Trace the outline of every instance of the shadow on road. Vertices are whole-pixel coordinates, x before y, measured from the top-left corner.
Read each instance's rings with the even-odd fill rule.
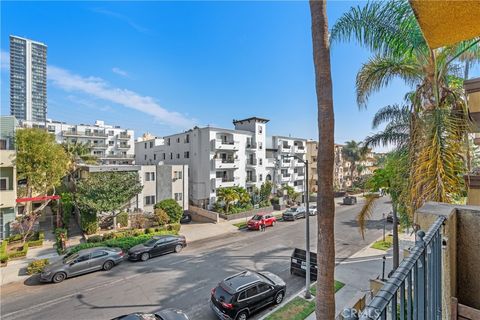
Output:
[[[39,274],[35,274],[25,280],[23,284],[27,286],[38,286],[45,285],[45,283],[40,282],[40,276]]]
[[[126,304],[118,305],[107,305],[103,306],[99,305],[95,305],[87,302],[84,300],[84,296],[83,294],[79,294],[74,297],[80,302],[80,303],[90,308],[91,309],[109,309],[118,308],[139,307],[157,307],[160,305],[156,304],[145,304],[125,305]]]

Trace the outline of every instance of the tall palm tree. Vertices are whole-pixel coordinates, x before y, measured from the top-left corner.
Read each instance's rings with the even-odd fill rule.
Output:
[[[338,20],[331,32],[331,41],[347,41],[353,39],[373,52],[373,57],[361,67],[356,80],[357,102],[360,108],[366,106],[370,95],[389,85],[393,79],[398,78],[415,89],[411,96],[411,114],[408,145],[410,162],[408,207],[411,215],[426,201],[430,200],[444,202],[450,202],[465,187],[460,173],[464,172],[464,165],[465,144],[460,143],[464,138],[469,126],[463,93],[459,61],[479,61],[480,55],[479,38],[438,49],[429,48],[407,0],[391,0],[387,2],[370,2],[362,7],[353,7]]]
[[[314,60],[318,114],[319,141],[323,142],[319,144],[317,156],[318,164],[317,168],[318,178],[317,207],[319,212],[317,222],[317,263],[318,267],[316,305],[316,319],[335,319],[335,304],[334,281],[335,259],[334,222],[333,172],[334,168],[334,119],[329,38],[327,13],[326,8],[326,0],[310,0],[310,5],[312,28],[313,56]]]
[[[366,151],[362,148],[361,143],[360,143],[353,140],[346,142],[344,148],[343,146],[342,151],[344,159],[350,162],[350,178],[353,185],[354,175],[357,170],[357,165],[359,161],[361,161],[364,157]]]

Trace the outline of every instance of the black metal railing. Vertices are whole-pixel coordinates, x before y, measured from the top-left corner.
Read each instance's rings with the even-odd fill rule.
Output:
[[[436,320],[442,318],[442,244],[441,227],[446,219],[442,216],[436,219],[426,234],[421,230],[417,232],[417,240],[408,257],[404,259],[386,283],[359,316],[360,320],[395,319]]]

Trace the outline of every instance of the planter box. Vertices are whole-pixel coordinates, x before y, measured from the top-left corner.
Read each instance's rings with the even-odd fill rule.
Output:
[[[273,206],[268,206],[270,207],[266,207],[252,210],[234,214],[226,214],[220,213],[219,216],[224,219],[228,221],[243,218],[249,217],[254,215],[258,213],[269,213],[274,211]]]

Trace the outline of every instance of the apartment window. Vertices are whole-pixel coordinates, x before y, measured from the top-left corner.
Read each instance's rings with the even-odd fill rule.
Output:
[[[151,141],[149,147],[152,148],[153,146],[153,141]]]
[[[182,171],[174,171],[174,179],[182,179]]]
[[[174,194],[175,200],[176,201],[182,201],[183,199],[183,194],[181,193],[176,193]]]
[[[166,153],[163,153],[163,160],[167,159],[166,158]]]
[[[261,133],[262,135],[262,126],[259,126],[259,131],[258,129],[260,135]]]
[[[259,181],[262,182],[263,180],[263,175],[261,174],[259,174]]]
[[[114,135],[114,131],[113,130],[109,130],[108,133],[109,136],[113,136]]]
[[[259,158],[259,165],[261,166],[263,162],[262,158]]]
[[[146,172],[145,175],[145,181],[155,181],[155,173],[153,172]]]
[[[153,195],[151,196],[146,196],[145,199],[145,205],[151,205],[155,204],[155,196]]]
[[[177,153],[177,159],[180,159],[180,155],[181,154]]]
[[[177,138],[177,143],[180,143],[180,137]]]
[[[188,159],[189,157],[189,152],[187,151],[185,152],[184,153],[184,158]]]
[[[0,178],[0,190],[8,190],[8,178],[4,177]]]
[[[48,132],[53,133],[55,132],[55,126],[49,125],[48,126]]]
[[[154,160],[156,160],[156,154],[154,154]]]
[[[173,153],[170,153],[170,159],[173,160]]]
[[[144,146],[144,148],[147,149],[147,143],[145,141]]]
[[[189,135],[188,133],[185,137],[185,143],[189,143]]]
[[[167,145],[170,145],[170,138],[167,138],[166,143],[167,141]]]
[[[114,141],[113,140],[108,142],[109,144],[109,146],[114,146]]]
[[[0,150],[6,150],[7,148],[7,140],[5,139],[0,139]]]
[[[259,149],[262,149],[263,147],[262,142],[259,142]]]

